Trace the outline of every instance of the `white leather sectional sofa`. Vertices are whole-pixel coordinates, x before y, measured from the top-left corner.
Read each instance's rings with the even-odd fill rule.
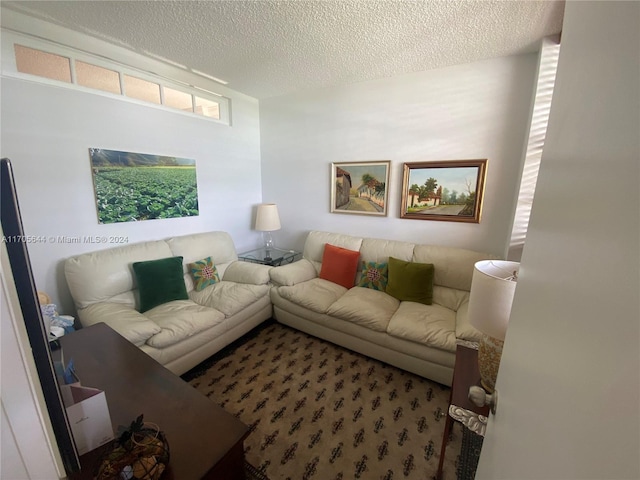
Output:
[[[225,232],[212,232],[128,245],[76,256],[65,261],[65,273],[81,324],[85,327],[103,321],[177,375],[184,373],[270,317],[284,324],[446,385],[451,385],[457,339],[479,341],[480,333],[470,325],[467,319],[469,293],[474,263],[494,256],[464,249],[360,237],[327,232],[311,231],[306,239],[302,260],[279,267],[271,267],[238,261],[232,238]],[[388,262],[390,257],[409,262],[434,264],[432,305],[410,301],[400,301],[383,291],[357,286],[348,288],[319,277],[326,243],[359,252],[359,262]],[[136,262],[183,256],[182,272],[189,299],[170,301],[140,313],[140,298],[132,265]],[[187,265],[211,256],[222,280],[197,292]]]
[[[76,256],[65,261],[65,274],[82,326],[88,326],[100,322],[104,322],[176,374],[181,375],[273,315],[269,293],[269,267],[239,261],[231,238],[226,232],[210,232],[128,245]],[[170,301],[139,314],[140,303],[133,263],[177,256],[183,256],[183,273],[188,299]],[[198,291],[194,290],[194,281],[186,266],[210,256],[216,266],[221,281]]]
[[[274,268],[269,272],[274,286],[271,290],[271,298],[274,308],[274,316],[279,322],[446,385],[451,385],[457,340],[480,341],[480,332],[470,325],[467,319],[470,286],[475,262],[496,257],[487,254],[463,249],[359,237],[333,233],[312,231],[306,239],[302,259],[294,263]],[[326,244],[360,252],[360,261],[382,263],[393,257],[404,261],[434,264],[433,303],[428,305],[411,301],[400,301],[382,291],[356,286],[348,288],[318,277],[322,268],[323,252]]]

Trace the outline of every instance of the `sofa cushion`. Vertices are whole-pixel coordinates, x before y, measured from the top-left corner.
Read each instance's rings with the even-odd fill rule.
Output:
[[[77,310],[82,325],[86,327],[102,322],[106,323],[117,332],[132,343],[138,346],[142,345],[151,337],[161,331],[160,327],[144,315],[135,310],[133,306],[121,303],[103,302],[98,302],[90,305],[86,308]]]
[[[448,287],[444,287],[434,284],[433,289],[433,302],[457,312],[461,306],[466,302],[468,302],[470,293],[469,291],[459,290],[453,289]]]
[[[195,287],[191,273],[188,268],[188,265],[206,257],[210,257],[215,265],[220,278],[224,278],[227,267],[238,259],[233,241],[231,237],[227,232],[219,231],[215,231],[174,237],[167,240],[166,242],[173,256],[183,256],[184,267],[183,271],[185,280],[185,284],[188,292],[192,291]]]
[[[390,257],[389,260],[389,279],[386,291],[388,294],[402,301],[407,301],[416,302],[428,305],[432,304],[433,294],[433,282],[434,268],[432,264],[425,264],[413,262],[409,262]]]
[[[285,286],[277,287],[279,295],[283,298],[293,303],[309,309],[318,313],[326,313],[329,307],[347,292],[346,288],[335,283],[319,278],[314,279],[291,286]]]
[[[189,269],[194,281],[194,289],[197,291],[203,290],[207,286],[214,284],[220,281],[220,278],[215,265],[210,257],[189,264]]]
[[[412,302],[401,302],[400,306],[390,320],[387,331],[390,335],[450,351],[455,351],[456,345],[456,313],[439,305],[428,305]]]
[[[260,285],[244,284],[225,281],[223,281],[207,287],[201,291],[193,291],[189,293],[190,299],[198,304],[218,310],[224,314],[227,318],[239,312],[263,297],[268,295],[270,286],[265,284]]]
[[[381,263],[371,262],[366,262],[362,261],[362,269],[360,279],[357,286],[369,288],[385,292],[388,281],[388,263],[386,262]]]
[[[224,320],[224,314],[214,309],[199,305],[189,300],[182,300],[166,303],[158,306],[145,313],[145,316],[151,320],[161,328],[161,331],[147,340],[147,344],[157,348],[163,348],[174,344],[218,324]]]
[[[474,266],[477,261],[489,259],[498,257],[484,253],[454,247],[450,247],[427,245],[415,245],[414,252],[412,260],[417,262],[434,264],[435,269],[434,278],[434,284],[460,290],[470,291],[472,277]]]
[[[303,258],[307,259],[314,266],[317,275],[320,271],[324,251],[325,245],[329,244],[355,251],[359,251],[363,240],[362,238],[343,234],[317,231],[311,231],[308,235],[305,242],[303,252]]]
[[[183,257],[179,256],[153,260],[134,262],[132,265],[136,278],[140,297],[140,313],[142,313],[164,303],[176,300],[186,300],[188,297],[183,276],[183,267],[182,263]]]
[[[284,285],[289,286],[308,281],[317,277],[317,272],[313,264],[309,260],[302,258],[301,260],[288,264],[272,268],[269,271],[269,275],[272,282],[277,285]]]
[[[389,257],[392,257],[408,261],[412,261],[413,256],[414,244],[401,241],[370,238],[364,238],[360,250],[362,261],[387,262]]]
[[[480,342],[482,338],[482,333],[470,324],[468,316],[468,310],[469,304],[468,300],[460,306],[456,313],[456,338],[469,341]]]
[[[192,263],[196,261],[210,256],[218,268],[219,275],[223,277],[224,271],[229,264],[238,259],[233,241],[231,237],[227,232],[219,231],[215,231],[175,237],[168,239],[167,242],[174,256],[182,256],[186,264]]]
[[[65,260],[65,274],[70,292],[78,309],[86,308],[93,303],[111,301],[112,297],[131,291],[135,288],[135,277],[131,266],[133,262],[158,259],[173,256],[171,250],[165,241],[148,241],[79,255]]]
[[[261,285],[267,284],[270,280],[270,271],[273,267],[259,264],[241,261],[233,261],[227,268],[222,279],[225,281],[248,284]]]
[[[353,287],[338,300],[330,306],[326,313],[329,315],[378,331],[385,332],[392,316],[399,307],[400,303],[397,299],[383,292],[367,288],[359,287]]]
[[[353,287],[358,269],[359,251],[350,250],[327,243],[324,250],[319,278],[327,280],[347,288]]]

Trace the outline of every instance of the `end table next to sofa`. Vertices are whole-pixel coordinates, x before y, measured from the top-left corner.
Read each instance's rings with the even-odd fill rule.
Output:
[[[239,254],[238,253],[238,258],[243,261],[261,264],[271,266],[278,266],[294,262],[298,260],[302,257],[302,253],[296,251],[273,247],[267,251],[264,247],[253,250]]]
[[[464,428],[458,475],[458,480],[465,480],[474,478],[489,411],[489,406],[477,407],[467,398],[470,386],[480,385],[480,375],[478,365],[478,355],[476,343],[459,340],[456,351],[456,358],[448,414],[446,419],[436,480],[440,480],[442,476],[443,463],[450,432],[454,420],[462,424]]]

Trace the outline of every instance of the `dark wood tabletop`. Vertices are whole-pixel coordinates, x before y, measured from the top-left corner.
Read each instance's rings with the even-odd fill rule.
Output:
[[[476,413],[480,415],[489,416],[489,406],[479,407],[470,401],[468,395],[470,386],[480,386],[480,374],[478,364],[478,350],[461,345],[457,345],[456,358],[451,396],[451,404]]]
[[[229,479],[244,478],[242,471],[243,463],[242,443],[248,432],[248,427],[175,375],[105,324],[100,323],[63,336],[60,341],[65,361],[73,359],[76,372],[83,386],[98,388],[105,392],[115,436],[120,425],[127,426],[141,414],[145,415],[143,420],[156,423],[165,434],[170,448],[170,463],[162,479],[186,480],[206,478]],[[82,472],[69,476],[72,479],[92,478],[99,457],[109,446],[104,446],[81,456]]]

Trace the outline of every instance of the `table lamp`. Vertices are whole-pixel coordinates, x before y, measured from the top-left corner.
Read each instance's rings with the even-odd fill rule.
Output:
[[[265,250],[265,256],[264,260],[271,260],[271,250],[274,246],[273,238],[271,232],[274,231],[279,230],[281,227],[280,221],[276,204],[260,204],[257,209],[255,229],[263,232],[263,246]]]
[[[489,393],[494,392],[502,350],[510,315],[520,264],[516,262],[499,260],[485,260],[475,263],[470,294],[468,315],[470,323],[483,334],[478,348],[478,364],[483,388]]]

